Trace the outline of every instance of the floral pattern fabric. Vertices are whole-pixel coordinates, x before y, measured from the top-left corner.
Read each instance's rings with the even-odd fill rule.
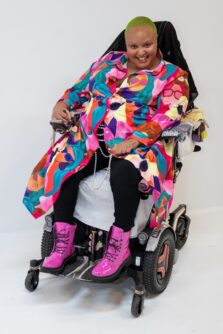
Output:
[[[136,138],[141,144],[129,153],[119,156],[120,159],[127,159],[139,170],[144,180],[152,190],[152,194],[158,218],[157,222],[162,220],[171,204],[173,193],[173,176],[172,159],[174,146],[172,142],[167,143],[159,138],[163,130],[170,128],[178,124],[187,107],[189,91],[187,77],[187,73],[178,67],[161,59],[157,67],[152,70],[140,70],[127,76],[127,52],[111,52],[94,62],[91,66],[71,88],[65,91],[60,101],[65,101],[70,110],[80,110],[80,122],[78,127],[73,127],[68,133],[64,135],[48,150],[34,169],[29,179],[23,202],[27,208],[35,218],[42,216],[51,208],[59,193],[62,183],[71,175],[77,172],[86,166],[99,145],[96,133],[99,125],[104,121],[104,139],[107,147],[111,148],[115,145],[130,138]],[[124,79],[120,87],[117,86],[117,82]]]

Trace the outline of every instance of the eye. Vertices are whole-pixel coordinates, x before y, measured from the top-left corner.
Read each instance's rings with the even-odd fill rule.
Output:
[[[131,45],[130,46],[131,49],[136,49],[137,47],[137,45],[133,44]]]
[[[151,46],[151,43],[147,43],[146,42],[145,47],[147,47],[147,48]]]

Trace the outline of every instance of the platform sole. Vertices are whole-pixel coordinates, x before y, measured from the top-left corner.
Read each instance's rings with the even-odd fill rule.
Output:
[[[132,262],[132,256],[130,255],[123,263],[116,272],[111,275],[102,277],[98,277],[93,275],[91,270],[90,275],[91,277],[94,282],[106,283],[111,282],[115,280],[120,276],[121,272],[129,266]]]
[[[61,274],[63,272],[66,265],[75,261],[76,259],[76,254],[73,254],[66,259],[64,261],[61,266],[57,268],[54,268],[44,267],[41,263],[40,268],[40,272],[52,274],[57,275]]]

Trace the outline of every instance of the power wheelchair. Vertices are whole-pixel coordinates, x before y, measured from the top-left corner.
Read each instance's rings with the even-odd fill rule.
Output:
[[[150,216],[154,208],[152,203],[148,203],[151,199],[150,193],[142,192],[141,200],[136,219],[137,221],[130,243],[130,248],[132,255],[132,263],[121,275],[118,280],[131,276],[135,283],[135,289],[132,301],[131,312],[133,316],[138,317],[142,313],[144,302],[145,293],[156,295],[164,291],[168,284],[171,274],[173,266],[176,261],[179,250],[183,247],[187,240],[189,231],[190,219],[186,213],[186,204],[179,205],[175,210],[167,214],[166,219],[162,224],[160,229],[152,228],[149,227]],[[90,176],[81,182],[80,187],[80,193],[76,207],[73,221],[79,223],[75,237],[76,258],[75,262],[67,264],[60,276],[64,276],[86,281],[92,281],[92,277],[90,271],[95,262],[102,257],[106,246],[106,240],[111,222],[107,219],[102,219],[103,225],[98,224],[99,219],[85,219],[83,214],[83,202],[85,209],[88,204],[86,196],[92,190],[91,187],[92,182],[100,182],[103,177],[104,169],[94,176]],[[194,107],[193,102],[198,94],[190,71],[180,49],[180,45],[173,27],[170,22],[156,22],[158,30],[158,44],[165,59],[174,62],[169,55],[177,55],[177,60],[175,64],[180,66],[189,72],[190,98],[189,105],[189,109]],[[54,240],[53,234],[54,214],[51,213],[45,217],[45,223],[41,246],[41,260],[30,260],[30,267],[25,280],[25,286],[27,290],[33,291],[37,288],[39,281],[40,266],[44,258],[48,256],[52,251]],[[167,141],[172,141],[174,146],[174,154],[173,158],[174,172],[174,184],[182,167],[182,154],[180,153],[180,148],[188,137],[193,136],[193,130],[191,125],[181,123],[176,127],[162,133],[161,139]],[[98,201],[100,213],[96,205],[95,211],[101,214],[101,210],[106,202],[106,196],[113,196],[108,193],[109,182],[104,181],[105,189],[100,189]],[[114,50],[125,50],[124,37],[124,31],[120,34],[105,53]],[[168,45],[168,37],[172,28],[178,47],[176,51]],[[200,151],[200,146],[196,145],[192,138],[192,147],[191,151]],[[88,215],[92,215],[91,206],[88,211]],[[106,206],[104,211],[108,213],[108,209]]]

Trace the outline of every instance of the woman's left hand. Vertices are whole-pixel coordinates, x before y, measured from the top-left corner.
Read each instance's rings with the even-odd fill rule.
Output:
[[[127,139],[121,143],[114,145],[110,150],[111,153],[115,155],[120,155],[128,153],[133,149],[139,146],[140,142],[134,139]]]

